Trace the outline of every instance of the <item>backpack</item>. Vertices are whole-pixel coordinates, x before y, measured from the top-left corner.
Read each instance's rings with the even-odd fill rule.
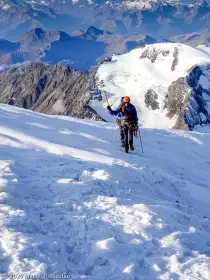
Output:
[[[126,117],[123,119],[128,120],[133,120],[134,118],[134,113],[132,112],[133,110],[133,106],[134,105],[130,104],[126,107],[124,103],[122,106],[121,104],[121,109],[123,117]],[[128,110],[129,108],[130,109],[129,111],[131,112],[128,112]]]

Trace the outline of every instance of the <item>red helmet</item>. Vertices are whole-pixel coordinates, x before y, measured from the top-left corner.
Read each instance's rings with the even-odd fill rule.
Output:
[[[130,101],[130,97],[129,96],[125,96],[123,99],[124,104],[125,103],[129,103]]]

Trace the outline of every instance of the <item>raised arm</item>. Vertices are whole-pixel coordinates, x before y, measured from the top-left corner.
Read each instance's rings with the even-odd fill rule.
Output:
[[[121,106],[119,106],[114,110],[112,110],[110,106],[107,106],[107,110],[108,109],[110,114],[115,116],[119,114],[121,111]]]

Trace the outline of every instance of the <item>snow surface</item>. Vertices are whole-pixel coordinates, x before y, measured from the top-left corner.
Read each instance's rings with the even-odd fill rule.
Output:
[[[204,52],[205,53],[206,53],[210,55],[210,47],[208,47],[204,45],[201,45],[197,47],[196,48]]]
[[[204,65],[210,63],[210,54],[201,50],[190,47],[182,44],[170,43],[160,43],[158,44],[148,45],[142,48],[138,48],[126,54],[120,55],[114,55],[111,62],[104,63],[99,68],[97,73],[100,89],[107,91],[110,103],[115,108],[120,102],[120,97],[127,95],[131,96],[131,101],[136,107],[139,114],[140,123],[147,127],[154,128],[171,128],[175,125],[177,118],[175,117],[170,119],[166,116],[167,112],[165,108],[166,101],[166,97],[168,93],[168,88],[172,82],[177,80],[178,78],[188,76],[188,71],[192,66],[199,65]],[[159,109],[155,110],[146,107],[145,102],[145,95],[149,89],[153,89],[158,95]],[[109,121],[113,120],[113,117],[108,114],[104,109],[107,105],[104,97],[103,102],[96,101],[90,101],[90,106],[96,110],[103,118]],[[154,63],[148,58],[141,58],[142,55],[147,49],[150,56],[154,56],[154,52],[158,53],[157,57]],[[178,52],[178,62],[173,71],[171,70],[174,60],[174,54],[177,48]]]
[[[150,129],[142,128],[141,132],[145,153],[141,153],[139,138],[135,142],[136,150],[130,154],[125,154],[119,144],[119,133],[115,124],[94,122],[65,117],[48,116],[0,104],[0,274],[37,275],[44,280],[43,274],[51,275],[51,279],[57,279],[51,274],[71,274],[73,280],[85,279],[92,280],[173,280],[210,279],[210,212],[209,208],[210,192],[210,133]],[[12,277],[1,275],[0,279],[12,279]]]

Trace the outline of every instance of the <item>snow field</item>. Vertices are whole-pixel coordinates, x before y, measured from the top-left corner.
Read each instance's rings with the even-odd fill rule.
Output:
[[[135,141],[136,150],[131,154],[125,154],[120,147],[117,127],[113,124],[87,121],[64,117],[47,116],[11,107],[0,105],[0,143],[1,147],[0,160],[0,273],[39,274],[71,274],[74,280],[84,279],[97,280],[166,280],[210,279],[210,213],[209,209],[210,181],[210,154],[209,150],[210,134],[201,132],[183,132],[142,128],[142,136],[145,153],[141,153],[139,139]]]

